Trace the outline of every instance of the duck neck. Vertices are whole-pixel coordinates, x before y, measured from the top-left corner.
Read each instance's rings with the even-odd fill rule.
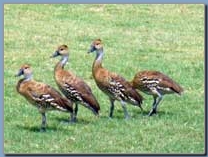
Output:
[[[57,70],[64,69],[64,67],[68,61],[69,56],[67,55],[63,55],[65,56],[62,56],[61,60],[57,63],[55,67],[55,72]]]
[[[23,81],[28,81],[32,80],[33,74],[31,73],[27,74],[25,74],[24,77]]]
[[[92,70],[94,73],[97,69],[102,68],[102,61],[104,53],[103,49],[99,49],[101,50],[97,50],[96,53],[96,57],[93,64]]]

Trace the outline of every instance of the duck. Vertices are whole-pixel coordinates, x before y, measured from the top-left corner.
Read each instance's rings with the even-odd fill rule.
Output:
[[[33,71],[31,67],[31,65],[26,63],[21,66],[18,72],[18,73],[14,76],[19,77],[23,75],[24,77],[19,80],[16,86],[16,89],[18,93],[22,96],[31,104],[38,109],[39,112],[42,116],[42,121],[40,129],[41,133],[46,131],[46,123],[47,125],[46,117],[46,113],[47,111],[56,110],[70,113],[70,117],[69,121],[73,121],[74,117],[73,116],[73,105],[72,101],[69,100],[62,96],[60,92],[51,86],[42,82],[37,81],[33,79]]]
[[[127,110],[126,105],[128,103],[132,105],[140,107],[143,112],[143,109],[141,105],[143,100],[143,98],[131,85],[125,78],[114,72],[111,72],[102,66],[103,57],[104,55],[104,51],[103,44],[101,39],[95,39],[91,44],[88,53],[91,53],[96,52],[96,56],[93,63],[92,68],[92,74],[95,81],[98,87],[104,94],[108,96],[110,103],[110,110],[109,117],[111,118],[113,117],[114,107],[115,109],[114,104],[115,100],[116,100],[120,102],[124,112],[124,118],[129,120],[130,116]]]
[[[80,104],[88,109],[92,111],[92,113],[98,117],[99,117],[100,105],[93,93],[89,85],[81,78],[75,75],[72,71],[68,70],[65,70],[64,68],[69,59],[69,49],[67,45],[63,44],[59,46],[58,47],[52,55],[51,57],[54,58],[60,56],[61,56],[61,58],[57,63],[54,68],[54,77],[57,85],[60,90],[66,97],[67,98],[75,104],[74,112],[75,118],[75,120],[77,120],[78,106],[78,104]]]
[[[157,113],[157,108],[164,96],[164,95],[169,94],[175,94],[173,93],[180,95],[182,94],[184,90],[181,86],[168,76],[165,74],[161,72],[152,70],[143,70],[145,71],[140,71],[135,74],[134,78],[130,82],[133,88],[134,88],[146,94],[151,95],[152,95],[154,100],[152,106],[152,108],[149,113],[148,116],[151,116]]]

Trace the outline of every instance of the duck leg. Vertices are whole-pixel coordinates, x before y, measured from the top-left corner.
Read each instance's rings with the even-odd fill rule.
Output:
[[[125,119],[129,119],[130,117],[127,110],[126,105],[127,104],[123,101],[121,101],[121,105],[123,109],[124,113],[124,115]]]
[[[153,95],[154,101],[152,106],[153,106],[151,110],[148,115],[148,116],[152,116],[152,115],[157,113],[157,107],[162,99],[163,98],[161,94],[157,91],[155,89],[155,93],[158,95]]]
[[[68,123],[72,123],[76,120],[75,119],[74,113],[70,113],[70,117]]]
[[[75,102],[74,114],[73,115],[72,122],[76,122],[77,120],[78,106],[77,102],[76,104]]]
[[[111,105],[110,108],[110,112],[109,117],[112,118],[113,116],[114,106],[114,102],[115,100],[111,98],[109,98],[110,100]]]
[[[40,130],[40,132],[45,132],[46,130],[46,116],[44,111],[42,114],[41,112],[42,118],[42,122]]]

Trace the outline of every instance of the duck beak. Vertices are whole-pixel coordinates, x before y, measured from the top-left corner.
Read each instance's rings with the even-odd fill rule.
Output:
[[[88,53],[94,52],[96,50],[95,46],[91,46],[89,50],[88,49]]]
[[[20,69],[16,75],[14,76],[16,77],[20,76],[24,74],[23,69]]]
[[[53,58],[56,57],[60,55],[59,51],[55,51],[51,57],[49,58]]]

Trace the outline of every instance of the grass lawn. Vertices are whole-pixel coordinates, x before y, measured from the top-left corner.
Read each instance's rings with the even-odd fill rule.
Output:
[[[204,64],[204,5],[198,4],[163,5],[139,4],[128,5],[100,4],[73,4],[38,4],[4,4],[4,150],[5,154],[20,153],[139,153],[146,153],[150,154],[161,153],[191,153],[201,154],[205,152],[205,139]],[[85,80],[91,87],[101,106],[100,118],[95,118],[91,111],[80,105],[77,124],[66,125],[61,122],[67,119],[69,114],[57,111],[47,112],[47,133],[40,133],[39,129],[41,121],[41,116],[36,109],[17,93],[16,84],[19,79],[14,77],[23,62],[31,64],[34,72],[34,78],[51,85],[57,89],[53,76],[54,67],[58,60],[49,58],[59,44],[67,44],[70,48],[70,60],[65,68],[70,70]],[[95,55],[86,54],[90,44],[96,38],[101,38],[104,43],[105,56],[103,62],[103,66],[111,71],[118,73],[128,80],[132,79],[136,72],[142,70],[157,70],[166,74],[175,80],[185,89],[184,94],[180,97],[176,95],[166,95],[160,105],[158,114],[151,117],[142,114],[140,108],[130,105],[126,106],[132,118],[125,121],[122,108],[119,102],[116,102],[113,120],[108,118],[110,104],[107,97],[100,91],[92,78],[91,68]],[[152,97],[141,93],[145,98],[143,105],[146,115],[151,108]]]

